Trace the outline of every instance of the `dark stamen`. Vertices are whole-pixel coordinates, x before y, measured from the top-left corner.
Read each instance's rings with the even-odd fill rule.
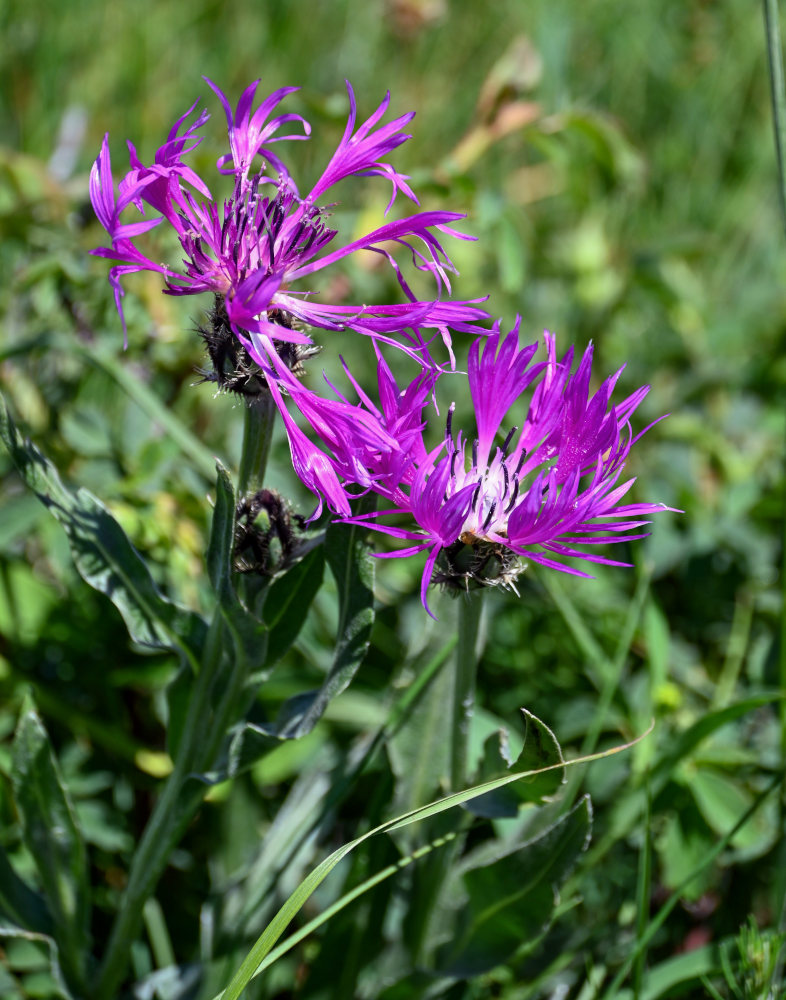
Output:
[[[483,523],[482,528],[483,531],[486,531],[494,516],[496,508],[496,501],[491,504],[488,514]]]
[[[519,490],[519,480],[516,478],[514,478],[514,486],[509,503],[504,510],[504,514],[508,514],[510,512],[514,505],[518,496]]]
[[[481,487],[481,482],[479,481],[472,495],[471,508],[474,511],[476,508]]]
[[[479,443],[477,438],[473,443],[472,450],[472,457],[473,467],[477,469],[477,459]]]
[[[243,213],[237,235],[237,238],[239,241],[243,239],[244,235],[249,219],[249,214]]]
[[[455,409],[455,403],[452,403],[448,411],[446,422],[446,429],[445,436],[449,441],[452,437],[452,424],[453,416]]]
[[[502,452],[503,456],[507,456],[507,451],[512,439],[516,432],[517,432],[518,428],[514,426],[510,431],[506,437],[502,447]]]

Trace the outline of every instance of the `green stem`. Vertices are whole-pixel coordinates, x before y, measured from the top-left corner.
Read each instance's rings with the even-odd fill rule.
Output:
[[[206,786],[189,779],[190,775],[213,769],[220,753],[225,735],[237,712],[248,664],[235,661],[224,680],[223,694],[216,702],[215,681],[226,663],[224,655],[226,637],[221,610],[217,607],[209,630],[199,671],[190,697],[182,736],[172,771],[148,821],[132,860],[127,887],[107,944],[94,993],[97,1000],[109,1000],[114,997],[126,971],[129,945],[139,933],[145,904],[151,896],[172,852],[202,801]],[[246,408],[238,490],[240,496],[261,488],[270,447],[275,411],[271,397],[265,394]]]
[[[191,697],[174,767],[153,810],[133,858],[126,890],[105,951],[94,994],[100,1000],[113,998],[124,976],[129,955],[129,945],[136,937],[140,928],[144,905],[153,892],[174,848],[192,817],[195,806],[191,795],[187,804],[182,801],[183,788],[190,774],[197,769],[203,743],[205,726],[210,716],[214,683],[222,661],[222,620],[218,610],[208,633],[203,660]]]
[[[485,592],[477,589],[456,600],[456,632],[457,640],[453,663],[450,740],[450,792],[458,792],[467,787],[469,748],[472,716],[474,708],[477,665],[483,640],[482,625]],[[464,842],[469,818],[466,813],[457,830],[448,828],[456,822],[444,817],[430,829],[429,836],[444,836],[448,833],[455,838],[450,846],[434,858],[431,865],[421,871],[417,890],[419,905],[412,919],[411,934],[412,959],[416,966],[425,965],[428,959],[427,951],[435,918],[438,914],[437,901],[451,867],[460,853]]]
[[[459,791],[465,786],[467,777],[469,737],[475,697],[476,673],[481,641],[481,625],[484,603],[484,590],[469,593],[466,599],[458,602],[457,628],[458,638],[455,660],[452,712],[450,768],[451,791]]]
[[[266,392],[248,401],[245,408],[243,449],[240,464],[237,494],[239,499],[262,488],[269,452],[276,412],[272,396]]]

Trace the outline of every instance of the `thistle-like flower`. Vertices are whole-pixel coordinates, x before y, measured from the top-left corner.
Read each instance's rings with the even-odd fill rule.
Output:
[[[610,399],[620,371],[605,380],[594,395],[589,394],[593,346],[588,347],[573,374],[573,348],[558,361],[554,337],[544,332],[545,361],[535,360],[540,344],[519,347],[519,320],[503,339],[497,323],[482,345],[478,337],[470,348],[468,379],[478,430],[473,440],[453,431],[454,406],[448,410],[443,441],[429,451],[423,437],[427,422],[422,414],[431,397],[425,374],[401,392],[383,361],[379,367],[380,404],[379,408],[356,386],[361,398],[356,411],[372,417],[396,442],[396,449],[375,451],[349,434],[329,437],[319,423],[309,418],[313,428],[330,448],[341,477],[388,499],[393,507],[356,518],[346,518],[413,544],[387,555],[403,557],[427,551],[420,596],[428,611],[427,589],[432,580],[459,588],[493,584],[512,586],[526,560],[578,576],[590,575],[561,561],[570,557],[614,565],[627,565],[583,549],[587,546],[631,541],[645,536],[638,530],[649,522],[645,517],[669,508],[657,503],[621,503],[635,480],[620,481],[631,447],[649,427],[634,437],[629,420],[648,392],[646,385],[614,405]],[[503,430],[503,420],[525,393],[530,397],[516,425]],[[416,523],[415,528],[380,523],[387,515],[409,514]],[[364,471],[352,479],[349,469],[354,465]]]
[[[132,271],[147,270],[161,273],[169,295],[189,295],[208,291],[223,299],[223,313],[232,331],[256,363],[268,370],[282,366],[275,345],[312,343],[303,328],[307,326],[333,331],[350,329],[402,348],[423,363],[431,363],[423,330],[439,336],[450,346],[450,330],[471,330],[488,315],[473,302],[443,299],[443,291],[450,293],[449,273],[455,270],[440,241],[444,234],[470,240],[450,225],[464,216],[449,211],[424,211],[384,225],[344,246],[329,251],[338,233],[327,226],[329,212],[323,197],[337,183],[348,176],[381,176],[392,184],[389,212],[399,192],[417,203],[406,176],[386,162],[387,155],[410,137],[404,130],[414,112],[380,125],[390,101],[389,95],[369,118],[356,128],[356,104],[351,86],[347,83],[351,111],[342,139],[321,176],[303,197],[289,172],[269,146],[284,139],[308,139],[311,126],[297,114],[274,114],[281,101],[297,88],[283,88],[270,95],[252,112],[258,81],[247,88],[234,111],[222,92],[208,80],[226,112],[230,152],[218,159],[217,170],[235,180],[231,196],[221,204],[214,199],[205,181],[184,161],[202,139],[197,134],[209,117],[204,110],[188,125],[196,104],[176,122],[150,166],[145,166],[129,142],[131,169],[114,188],[107,135],[90,176],[90,196],[97,215],[112,243],[92,253],[117,261],[108,274],[122,319],[122,276]],[[306,288],[292,288],[328,266],[363,248],[384,256],[393,268],[406,299],[403,303],[376,305],[346,305],[321,302]],[[157,262],[138,247],[138,239],[165,220],[173,227],[185,255],[182,268]],[[434,299],[416,300],[389,249],[391,244],[403,245],[411,254],[414,266],[435,279]],[[124,212],[135,208],[143,216],[140,221],[120,222]],[[301,129],[303,134],[278,134],[289,124]],[[159,216],[144,218],[150,208]]]

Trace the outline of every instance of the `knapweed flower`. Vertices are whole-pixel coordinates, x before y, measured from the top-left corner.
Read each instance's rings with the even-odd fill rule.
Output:
[[[344,177],[377,175],[390,182],[392,190],[387,214],[399,193],[417,203],[406,176],[387,163],[387,156],[410,137],[403,129],[415,115],[411,112],[381,125],[390,100],[389,94],[372,115],[356,129],[356,103],[348,82],[350,113],[344,133],[322,175],[302,197],[290,173],[270,146],[284,139],[308,139],[311,126],[297,114],[276,114],[279,103],[297,88],[278,89],[253,110],[258,81],[244,91],[234,112],[224,94],[208,79],[226,114],[230,152],[218,159],[217,170],[233,178],[232,194],[222,202],[214,199],[206,182],[184,160],[202,140],[197,133],[209,118],[204,110],[188,125],[196,104],[177,121],[149,167],[143,164],[130,142],[130,169],[114,188],[107,135],[90,175],[90,195],[93,206],[112,243],[92,253],[117,261],[108,274],[122,318],[122,276],[145,269],[162,274],[167,294],[182,295],[212,292],[220,302],[218,313],[259,366],[280,368],[276,344],[311,344],[305,326],[334,331],[349,329],[401,347],[424,363],[430,363],[426,338],[439,335],[450,347],[450,330],[472,330],[487,314],[473,302],[451,300],[449,274],[455,270],[440,241],[446,235],[469,240],[451,226],[464,216],[450,211],[423,211],[388,223],[334,250],[337,231],[330,228],[327,194]],[[389,260],[406,299],[403,303],[343,305],[324,302],[308,288],[308,279],[332,264],[360,250],[370,250]],[[173,228],[185,255],[180,267],[158,262],[138,247],[138,239],[165,220]],[[434,297],[420,301],[413,295],[390,249],[395,243],[405,247],[416,268],[434,277]],[[128,210],[142,215],[135,221],[120,221]],[[294,126],[304,134],[281,134],[285,126]]]
[[[630,420],[650,388],[645,386],[615,404],[611,397],[621,370],[605,380],[594,394],[589,393],[593,348],[589,345],[573,373],[574,348],[558,360],[554,336],[544,332],[545,360],[536,360],[540,344],[519,346],[519,320],[504,338],[497,323],[486,339],[477,338],[470,348],[468,378],[478,432],[471,438],[453,431],[454,407],[448,409],[443,441],[430,451],[423,437],[430,423],[422,415],[431,395],[424,375],[400,391],[383,361],[379,367],[380,407],[355,386],[362,399],[355,410],[372,416],[396,442],[396,448],[376,451],[348,434],[339,441],[329,439],[317,422],[311,425],[335,455],[334,465],[348,481],[352,461],[364,471],[353,481],[390,501],[392,506],[371,514],[346,518],[412,544],[387,556],[406,556],[427,552],[420,597],[428,611],[427,590],[431,580],[463,587],[497,583],[511,585],[526,560],[575,575],[589,576],[563,560],[574,558],[613,565],[626,565],[593,552],[592,546],[640,539],[648,516],[668,508],[659,503],[622,503],[635,480],[621,478],[631,448],[648,427],[634,436]],[[403,513],[413,518],[416,527],[385,524],[386,516]],[[441,380],[459,378],[458,374],[445,374]],[[514,425],[506,422],[512,408]]]

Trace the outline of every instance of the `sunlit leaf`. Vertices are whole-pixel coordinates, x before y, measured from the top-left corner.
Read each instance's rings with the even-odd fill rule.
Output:
[[[35,446],[22,440],[4,403],[0,411],[0,434],[22,478],[65,529],[77,569],[86,582],[109,598],[123,617],[131,638],[136,643],[147,648],[179,650],[193,657],[201,648],[205,632],[204,623],[195,613],[182,609],[165,598],[157,588],[147,567],[117,522],[98,499],[82,488],[73,493],[64,486],[56,469]]]

